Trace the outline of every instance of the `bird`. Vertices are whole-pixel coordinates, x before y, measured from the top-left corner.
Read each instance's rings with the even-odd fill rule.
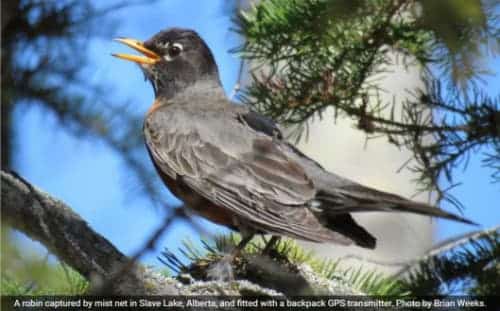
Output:
[[[346,245],[354,244],[362,248],[375,249],[377,239],[354,219],[351,214],[362,212],[404,212],[439,217],[474,225],[472,221],[428,204],[413,201],[394,194],[371,188],[326,170],[287,141],[278,125],[271,119],[245,105],[232,103],[223,90],[214,56],[205,41],[194,30],[179,28],[168,28],[143,41],[130,38],[116,38],[117,41],[139,52],[141,55],[117,53],[111,55],[138,64],[153,88],[155,99],[146,114],[143,129],[146,146],[151,159],[164,184],[195,213],[213,222],[239,232],[242,238],[236,249],[241,250],[257,234],[271,234],[272,238],[266,248],[283,236],[313,242]]]

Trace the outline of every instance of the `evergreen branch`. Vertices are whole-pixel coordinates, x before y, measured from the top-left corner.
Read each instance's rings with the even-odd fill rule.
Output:
[[[500,274],[498,259],[500,258],[500,226],[480,232],[475,232],[453,240],[432,250],[418,261],[407,266],[397,273],[403,277],[406,287],[415,295],[449,295],[458,294],[481,295],[495,295],[500,289],[498,281]]]

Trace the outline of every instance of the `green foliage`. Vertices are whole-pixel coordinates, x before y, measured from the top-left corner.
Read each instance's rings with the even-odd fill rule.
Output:
[[[390,62],[379,50],[384,45],[393,45],[395,38],[392,32],[387,31],[387,26],[398,7],[387,7],[387,1],[372,1],[359,13],[363,18],[342,19],[336,22],[325,17],[330,1],[284,1],[274,0],[263,2],[247,14],[243,13],[239,21],[238,31],[245,35],[246,41],[242,47],[236,50],[244,58],[254,60],[270,67],[270,74],[259,76],[254,71],[253,84],[244,95],[243,99],[280,122],[287,124],[301,124],[313,114],[334,101],[339,113],[349,114],[350,107],[354,107],[356,102],[377,88],[375,84],[369,84],[361,87],[368,76],[380,72],[374,65]]]
[[[369,295],[376,296],[407,296],[409,293],[398,279],[387,276],[382,273],[375,270],[368,270],[361,267],[356,270],[347,269],[347,270],[343,272],[345,278],[347,278],[347,283],[358,289],[360,291]]]
[[[70,268],[61,264],[54,266],[47,266],[43,268],[44,270],[45,278],[35,281],[35,278],[30,282],[20,282],[17,278],[8,276],[8,273],[2,273],[0,280],[1,295],[81,295],[87,292],[88,286],[88,282],[79,274]]]
[[[252,64],[252,84],[240,94],[242,101],[290,128],[297,139],[307,132],[307,123],[316,117],[321,117],[326,108],[333,108],[335,118],[349,118],[356,122],[357,128],[372,138],[385,136],[390,143],[411,150],[417,165],[410,168],[419,174],[418,180],[423,190],[438,190],[439,199],[444,198],[459,206],[437,183],[443,176],[453,185],[453,170],[471,154],[483,146],[493,151],[483,159],[497,177],[499,173],[498,166],[494,164],[500,146],[500,97],[490,97],[476,86],[476,81],[487,72],[480,66],[488,55],[497,56],[500,51],[500,22],[498,1],[445,1],[409,0],[387,1],[382,0],[355,2],[316,0],[270,0],[260,2],[248,11],[241,13],[236,21],[236,29],[246,40],[243,45],[233,51]],[[423,70],[422,78],[427,86],[423,89],[409,90],[408,97],[400,102],[383,102],[378,81],[394,62],[393,52],[397,52],[404,64],[419,65]]]
[[[17,238],[11,230],[7,227],[2,225],[1,262],[0,291],[0,295],[72,295],[83,294],[87,290],[88,282],[79,274],[69,267],[62,263],[50,263],[48,255],[44,257],[25,249],[21,249],[18,242],[16,243]]]

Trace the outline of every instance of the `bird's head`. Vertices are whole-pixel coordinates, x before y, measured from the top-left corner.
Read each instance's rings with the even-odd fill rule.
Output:
[[[116,40],[140,52],[143,55],[121,54],[113,54],[113,56],[139,64],[145,74],[146,78],[151,82],[156,96],[161,96],[167,98],[172,98],[183,92],[190,87],[205,88],[215,88],[220,87],[218,72],[214,57],[206,44],[197,33],[191,30],[176,28],[172,28],[160,32],[144,42],[138,40],[127,38],[118,38]]]

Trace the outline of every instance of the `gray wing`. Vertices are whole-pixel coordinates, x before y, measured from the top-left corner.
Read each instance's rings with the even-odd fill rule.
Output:
[[[247,222],[270,233],[275,233],[312,241],[332,241],[344,244],[351,244],[350,239],[324,228],[308,208],[308,204],[314,199],[316,192],[313,182],[306,174],[301,166],[291,159],[283,152],[281,143],[265,133],[253,130],[238,118],[237,109],[218,111],[191,111],[185,108],[165,107],[165,111],[159,111],[149,116],[145,133],[147,145],[158,167],[173,178],[180,179],[195,191],[214,203],[226,208]]]

